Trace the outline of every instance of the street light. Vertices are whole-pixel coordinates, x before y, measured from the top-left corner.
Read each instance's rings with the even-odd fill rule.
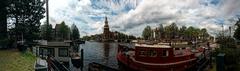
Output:
[[[49,9],[48,4],[48,0],[46,0],[46,10],[47,22],[48,26],[49,24]]]

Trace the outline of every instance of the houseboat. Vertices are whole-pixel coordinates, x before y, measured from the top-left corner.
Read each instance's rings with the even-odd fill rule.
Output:
[[[40,71],[44,70],[45,71],[47,68],[47,70],[51,69],[53,71],[80,71],[80,67],[82,71],[83,65],[83,49],[80,49],[79,46],[80,43],[76,42],[77,43],[73,43],[73,42],[69,40],[61,41],[53,41],[49,42],[45,40],[39,40],[38,42],[39,44],[40,45],[33,48],[33,53],[39,58],[36,60],[35,67],[36,71]],[[79,51],[77,50],[81,50],[79,55]]]
[[[190,47],[184,45],[187,45],[187,43],[175,43],[175,44],[170,46],[169,43],[148,44],[142,43],[144,44],[135,43],[133,47],[129,47],[125,45],[121,44],[118,45],[118,49],[117,58],[119,64],[121,64],[118,66],[122,66],[126,67],[132,71],[191,71],[192,68],[196,65],[199,55],[200,57],[203,53],[202,49],[200,48],[199,47],[196,51],[192,51],[192,49],[190,49]],[[125,67],[124,69],[126,69]]]

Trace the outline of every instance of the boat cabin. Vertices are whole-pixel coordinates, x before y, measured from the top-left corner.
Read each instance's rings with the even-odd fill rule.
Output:
[[[194,71],[190,69],[194,68],[197,64],[197,61],[196,63],[197,57],[194,55],[197,54],[191,51],[193,50],[189,48],[191,47],[185,42],[183,43],[172,43],[174,44],[168,43],[149,44],[145,43],[136,43],[134,46],[134,48],[129,48],[129,46],[123,45],[119,45],[117,57],[119,64],[125,65],[130,68],[137,71],[159,71],[159,70],[164,71],[187,71],[185,70]],[[200,51],[199,51],[200,53],[202,52]]]
[[[61,42],[56,41],[52,42],[50,42],[44,41],[40,43],[40,46],[36,47],[35,50],[36,55],[42,58],[46,58],[49,54],[50,55],[56,59],[57,60],[63,62],[68,62],[70,58],[70,48],[71,50],[70,42],[67,41]]]
[[[194,58],[194,54],[189,50],[185,47],[182,47],[174,48],[168,45],[162,45],[156,44],[152,45],[144,44],[136,44],[135,47],[135,59],[138,61],[146,62],[151,63],[164,63],[175,62],[187,60]]]

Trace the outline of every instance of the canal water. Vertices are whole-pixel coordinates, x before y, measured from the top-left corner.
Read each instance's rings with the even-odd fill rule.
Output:
[[[102,64],[113,68],[118,69],[117,58],[116,60],[117,48],[117,44],[119,43],[112,43],[96,42],[86,41],[86,43],[85,44],[81,44],[80,47],[80,48],[84,49],[84,66],[83,70],[86,71],[88,70],[88,64],[94,62]]]

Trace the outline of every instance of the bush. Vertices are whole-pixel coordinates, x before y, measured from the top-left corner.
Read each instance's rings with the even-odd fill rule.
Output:
[[[9,43],[8,39],[2,39],[4,40],[0,40],[0,48],[7,48],[8,43]]]
[[[229,37],[225,37],[227,36],[223,37],[218,37],[217,43],[220,44],[220,48],[236,48],[235,41],[233,38]]]
[[[23,44],[18,44],[17,47],[19,51],[24,52],[27,50],[27,46]]]
[[[238,69],[239,65],[240,55],[240,48],[236,48],[235,41],[233,38],[225,36],[219,36],[217,40],[217,42],[220,46],[220,48],[216,49],[216,51],[214,55],[215,56],[219,53],[225,53],[225,60],[224,65],[225,63],[226,69],[228,71],[239,71]]]
[[[229,71],[239,71],[236,69],[238,69],[240,57],[240,49],[238,48],[218,48],[217,50],[216,48],[216,52],[215,55],[219,53],[225,53],[225,63],[224,63],[226,67],[226,70]]]

